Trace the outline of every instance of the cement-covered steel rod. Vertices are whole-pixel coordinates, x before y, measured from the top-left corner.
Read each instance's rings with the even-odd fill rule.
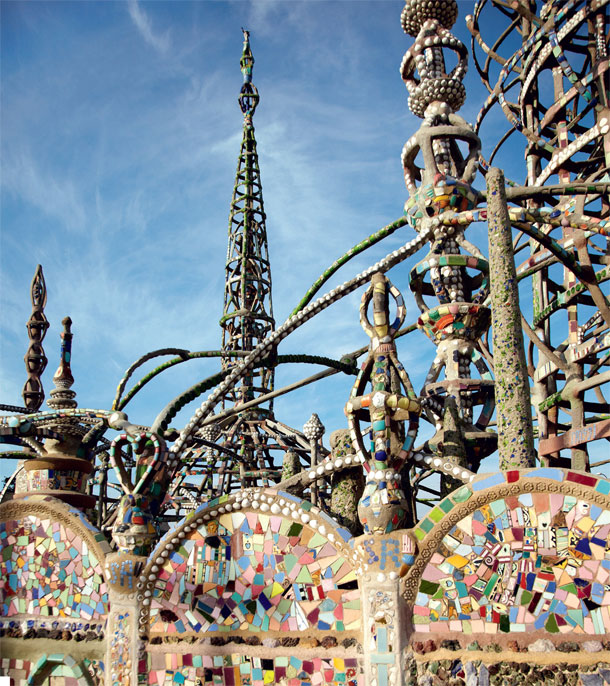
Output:
[[[500,469],[535,467],[534,439],[530,407],[531,403],[519,304],[518,284],[513,255],[512,232],[506,198],[504,176],[500,169],[490,168],[486,178],[487,183],[490,275],[490,287],[495,375],[496,410],[497,414],[499,463]]]

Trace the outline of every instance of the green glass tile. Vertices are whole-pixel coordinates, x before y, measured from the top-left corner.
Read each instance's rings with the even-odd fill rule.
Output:
[[[312,578],[307,566],[303,566],[300,571],[296,579],[296,583],[312,583]]]
[[[453,493],[451,497],[455,503],[461,503],[466,501],[472,496],[472,492],[469,487],[465,485],[460,488]]]
[[[439,589],[439,584],[435,583],[422,579],[420,583],[419,591],[427,595],[433,595]]]
[[[485,596],[489,596],[492,592],[498,579],[498,574],[494,573],[491,577],[485,588],[484,593]]]
[[[523,591],[520,600],[521,605],[529,605],[530,602],[532,598],[532,594],[530,591],[524,590]]]
[[[427,518],[425,518],[420,522],[420,526],[426,533],[430,532],[433,528],[434,527],[434,523]]]
[[[545,625],[545,629],[551,633],[559,633],[559,628],[554,613],[550,613],[550,615]]]
[[[417,539],[421,541],[425,538],[425,533],[421,528],[417,527],[418,528],[414,529],[414,534]]]
[[[444,515],[440,508],[436,507],[428,514],[428,516],[433,522],[438,523],[442,519]]]

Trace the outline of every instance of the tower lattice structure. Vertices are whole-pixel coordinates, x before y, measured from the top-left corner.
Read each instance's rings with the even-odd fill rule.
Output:
[[[238,100],[244,117],[243,134],[230,210],[228,233],[228,246],[226,266],[223,315],[220,321],[223,332],[222,337],[223,369],[229,369],[238,357],[253,350],[274,328],[271,293],[271,277],[265,215],[253,118],[259,99],[258,91],[252,82],[254,59],[251,51],[248,32],[244,30],[244,47],[240,62],[244,81]],[[271,391],[273,387],[273,365],[259,369],[248,375],[225,397],[225,405],[246,402]],[[265,414],[265,410],[259,407],[255,412]]]
[[[238,100],[243,116],[243,131],[229,216],[227,257],[226,261],[223,314],[220,323],[222,330],[222,369],[228,371],[274,330],[271,273],[261,178],[253,119],[259,100],[258,90],[252,82],[254,59],[251,50],[248,31],[244,30],[243,52],[240,61],[243,83]],[[221,475],[218,486],[223,489],[229,485],[222,482],[235,470],[235,455],[239,455],[240,474],[242,481],[250,473],[253,480],[273,464],[266,448],[267,437],[261,426],[261,422],[272,416],[272,402],[258,405],[233,416],[209,436],[218,444],[230,449],[231,453],[221,450],[218,456],[225,465],[229,460],[231,467],[227,476]],[[223,402],[223,408],[249,402],[272,391],[274,383],[274,365],[271,359],[268,364],[254,369],[242,377],[241,381],[228,392]]]

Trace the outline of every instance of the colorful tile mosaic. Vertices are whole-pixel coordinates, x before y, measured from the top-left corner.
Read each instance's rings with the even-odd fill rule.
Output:
[[[396,631],[397,627],[397,607],[391,595],[383,590],[372,589],[367,592],[368,612],[368,624],[365,638],[365,649],[368,653],[372,671],[374,675],[372,683],[386,686],[390,683],[395,683],[396,672],[395,665],[397,645]]]
[[[36,662],[12,658],[0,658],[0,676],[10,677],[10,686],[29,686],[33,684],[43,683],[41,678],[46,672],[45,684],[61,684],[61,686],[79,686],[85,682],[94,686],[102,686],[104,682],[103,676],[104,666],[102,661],[85,659],[81,662],[77,662],[72,657],[58,654],[42,658]]]
[[[429,532],[456,506],[470,499],[474,493],[479,491],[506,483],[515,483],[521,478],[535,478],[548,479],[558,482],[570,482],[589,487],[599,494],[610,494],[610,481],[600,476],[556,468],[540,467],[532,469],[511,470],[489,474],[482,474],[475,477],[471,484],[464,485],[453,492],[428,513],[416,526],[413,530],[413,534],[418,541],[422,541]]]
[[[87,620],[105,619],[108,609],[108,596],[100,562],[80,535],[62,523],[29,515],[17,520],[11,520],[0,523],[0,543],[2,558],[0,562],[0,599],[2,616],[9,617],[19,614],[73,618],[79,618]]]
[[[191,532],[169,555],[160,569],[154,586],[150,612],[150,632],[164,634],[209,631],[303,631],[309,629],[336,631],[357,629],[360,625],[360,597],[353,566],[326,537],[310,526],[283,517],[244,511],[224,514]]]
[[[234,686],[269,686],[275,684],[286,686],[362,686],[364,682],[361,669],[356,658],[310,658],[279,656],[268,659],[237,654],[218,656],[208,656],[153,653],[150,657],[149,685],[154,686],[193,683],[203,686],[219,685]]]
[[[112,686],[120,686],[124,684],[128,685],[131,681],[130,676],[132,672],[132,665],[130,653],[130,649],[132,632],[132,620],[130,611],[124,611],[118,613],[114,618],[112,634],[110,638],[110,658],[109,663],[111,680]]]
[[[610,511],[567,494],[541,492],[511,496],[491,502],[460,521],[445,537],[423,572],[413,612],[413,621],[418,632],[496,633],[546,631],[551,633],[604,634],[610,630]],[[582,475],[568,471],[568,478]]]
[[[12,683],[16,686],[25,686],[32,667],[31,662],[27,660],[17,659],[0,658],[0,676],[6,676],[12,678]]]

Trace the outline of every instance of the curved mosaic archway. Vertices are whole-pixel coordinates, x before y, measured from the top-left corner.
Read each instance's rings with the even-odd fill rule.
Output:
[[[88,686],[95,686],[94,680],[84,666],[68,655],[58,654],[44,656],[40,659],[27,679],[27,686],[43,686],[48,678],[53,677],[63,677],[75,679],[79,685]]]
[[[414,535],[420,540],[421,552],[405,580],[406,598],[411,602],[413,630],[417,633],[495,635],[538,632],[547,634],[602,635],[610,631],[610,482],[602,478],[574,471],[544,468],[486,475],[452,494],[419,523]]]
[[[347,544],[352,535],[311,504],[292,495],[271,489],[249,489],[233,497],[224,497],[203,506],[163,539],[151,557],[143,578],[148,579],[143,597],[145,613],[141,619],[150,635],[210,632],[301,632],[310,630],[338,632],[360,630],[360,599],[352,551]]]
[[[102,534],[88,522],[81,512],[51,497],[29,497],[16,501],[11,501],[0,505],[0,612],[3,618],[14,619],[26,614],[30,620],[34,617],[39,624],[49,620],[69,620],[89,624],[87,628],[98,629],[105,623],[108,610],[108,594],[103,569],[105,556],[110,550]]]

